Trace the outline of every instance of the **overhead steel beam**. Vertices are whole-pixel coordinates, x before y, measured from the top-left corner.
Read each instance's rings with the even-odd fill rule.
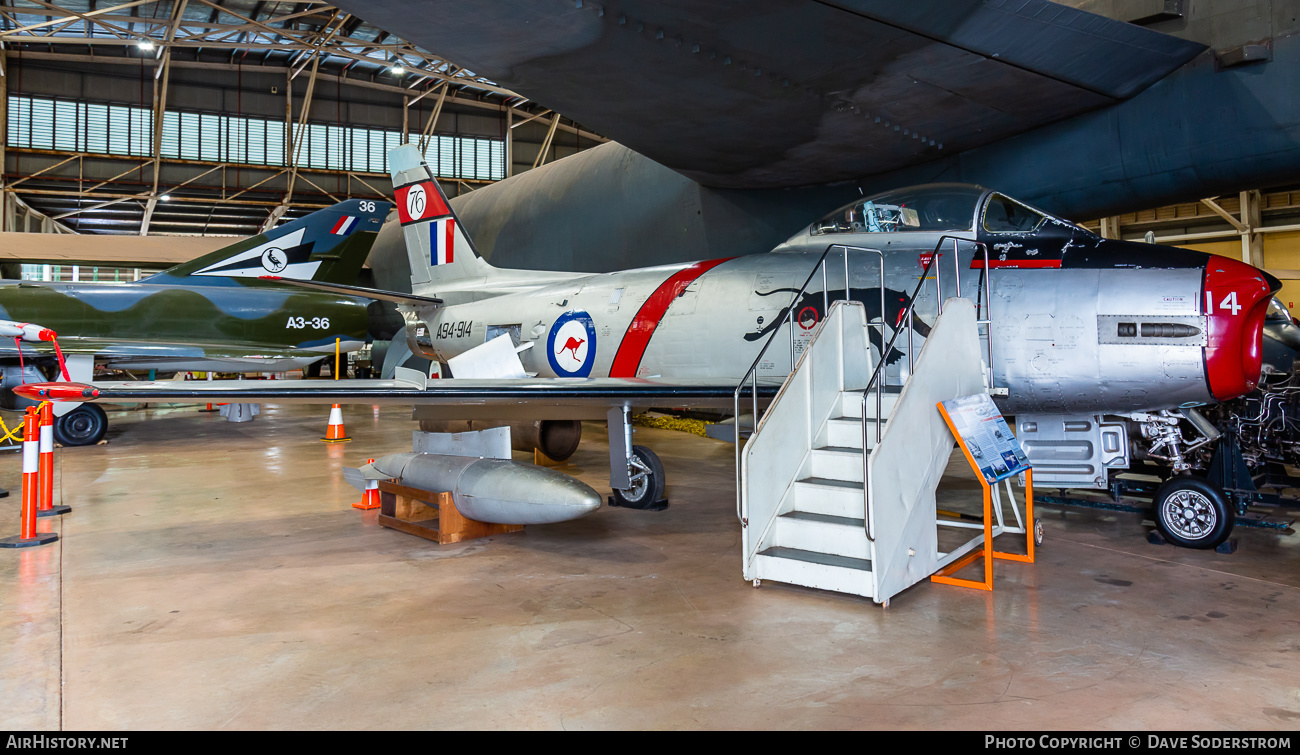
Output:
[[[1240,221],[1225,210],[1212,198],[1205,198],[1200,200],[1200,202],[1228,222],[1239,233],[1246,231],[1246,226]]]
[[[59,18],[17,28],[6,32],[6,35],[19,34],[59,23],[69,16],[82,20],[89,20],[97,16],[106,14],[154,2],[158,0],[135,0],[84,14],[66,9],[58,8],[40,0],[30,0],[39,4],[48,10],[62,12]],[[30,9],[31,15],[53,15],[38,12],[37,9]],[[25,9],[14,9],[20,12]]]
[[[419,144],[420,153],[423,155],[426,151],[437,122],[441,114],[449,87],[444,86],[440,94],[433,110],[421,134],[421,138]]]
[[[138,67],[140,63],[139,58],[110,58],[80,54],[6,50],[6,58],[60,61],[98,65],[118,65]],[[244,65],[183,60],[172,58],[170,65],[181,68],[233,71],[255,69],[260,72],[286,74],[292,69],[284,66],[250,64]],[[324,83],[332,83],[397,94],[408,94],[404,89],[390,85],[326,73],[318,72],[318,79]],[[501,102],[490,102],[449,94],[448,102],[455,105],[500,112]],[[598,134],[562,122],[557,129],[596,143],[606,143],[608,139]],[[440,82],[429,90],[435,91],[444,82]]]
[[[545,163],[547,154],[550,148],[560,120],[558,115],[551,119],[550,127],[532,167],[536,168]]]

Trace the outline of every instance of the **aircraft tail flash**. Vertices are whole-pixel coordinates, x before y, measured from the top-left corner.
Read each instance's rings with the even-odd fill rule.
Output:
[[[402,225],[411,271],[413,287],[428,284],[438,285],[465,279],[489,277],[495,269],[481,258],[415,145],[406,144],[388,152],[399,220]]]
[[[267,276],[306,281],[348,284],[355,283],[383,222],[393,205],[384,201],[352,199],[312,213],[304,217],[164,271],[146,280],[159,283],[183,278],[187,284],[231,285],[231,278],[257,278]]]

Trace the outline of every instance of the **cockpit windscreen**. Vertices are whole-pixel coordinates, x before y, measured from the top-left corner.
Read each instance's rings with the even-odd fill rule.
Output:
[[[1273,321],[1291,321],[1292,317],[1290,311],[1283,302],[1276,297],[1273,297],[1269,304],[1266,315],[1266,320]]]
[[[858,200],[838,210],[813,224],[810,230],[812,235],[839,233],[876,233],[952,231],[972,231],[976,206],[984,190],[978,186],[960,185],[931,185],[889,192]]]

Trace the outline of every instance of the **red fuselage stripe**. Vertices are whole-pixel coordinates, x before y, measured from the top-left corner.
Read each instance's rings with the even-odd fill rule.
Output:
[[[610,369],[610,377],[635,377],[652,335],[674,300],[694,281],[711,269],[733,258],[725,258],[696,263],[677,272],[664,281],[643,304],[632,321],[620,344]]]
[[[1062,260],[1053,260],[1049,259],[1037,260],[1022,259],[1018,260],[995,260],[989,260],[989,267],[993,269],[1004,268],[1019,269],[1048,268],[1061,268]],[[970,269],[980,269],[984,267],[984,259],[972,259]]]

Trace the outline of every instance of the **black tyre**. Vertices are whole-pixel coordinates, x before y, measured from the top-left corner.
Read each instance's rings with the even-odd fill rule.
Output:
[[[663,467],[657,455],[647,447],[634,445],[632,449],[637,463],[633,465],[635,469],[632,479],[632,487],[628,490],[613,489],[612,493],[617,505],[628,508],[639,509],[647,509],[663,498],[665,487],[665,475]]]
[[[1158,489],[1153,502],[1154,506],[1153,517],[1160,532],[1167,541],[1179,546],[1196,549],[1212,549],[1224,542],[1230,535],[1235,522],[1235,516],[1226,496],[1219,488],[1203,478],[1190,476],[1173,477]]]
[[[102,439],[108,427],[108,421],[104,410],[95,404],[85,404],[57,419],[54,425],[54,436],[56,441],[65,447],[94,445]]]

